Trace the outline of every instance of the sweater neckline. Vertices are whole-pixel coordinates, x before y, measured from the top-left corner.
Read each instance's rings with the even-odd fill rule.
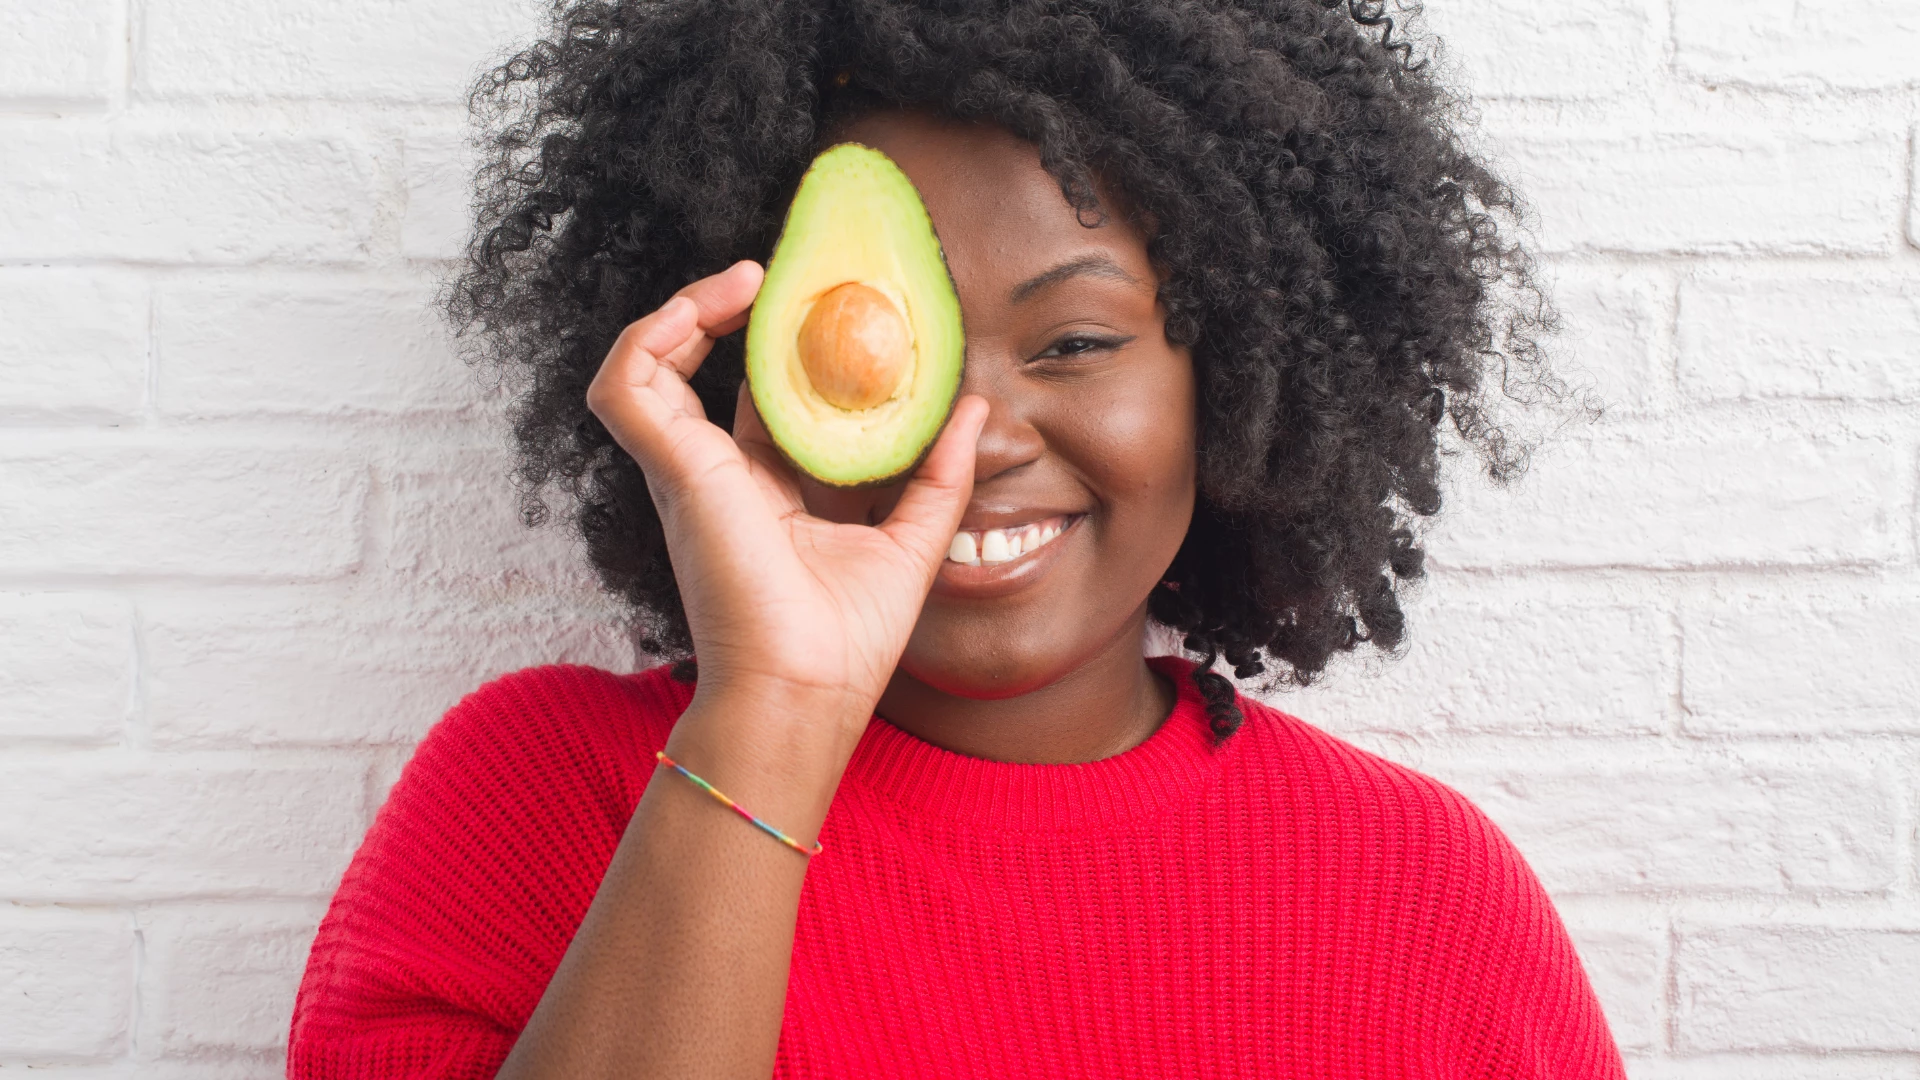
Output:
[[[960,824],[973,831],[1052,832],[1110,828],[1147,818],[1197,790],[1217,775],[1224,747],[1215,748],[1204,704],[1190,678],[1193,664],[1174,656],[1148,658],[1148,665],[1171,679],[1177,691],[1173,711],[1147,739],[1127,751],[1093,762],[1060,764],[1007,763],[972,757],[928,743],[875,715],[849,761],[846,778],[894,803],[913,822]]]

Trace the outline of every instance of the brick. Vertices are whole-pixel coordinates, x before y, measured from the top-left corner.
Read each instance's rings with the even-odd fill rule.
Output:
[[[1782,253],[1888,253],[1894,246],[1905,150],[1905,133],[1728,129],[1563,136],[1519,135],[1498,141],[1504,171],[1513,176],[1538,213],[1540,245],[1548,251],[1703,254]]]
[[[1557,371],[1574,385],[1590,388],[1608,413],[1644,413],[1658,408],[1667,398],[1670,379],[1657,348],[1667,311],[1670,288],[1636,272],[1603,267],[1595,269],[1569,269],[1556,275],[1552,296],[1563,313],[1565,328],[1554,359]]]
[[[1920,1080],[1920,1062],[1897,1061],[1878,1055],[1845,1056],[1829,1052],[1752,1054],[1735,1052],[1672,1058],[1626,1054],[1627,1074],[1634,1080],[1833,1080]]]
[[[1598,0],[1576,5],[1540,5],[1523,0],[1484,0],[1472,5],[1428,5],[1423,15],[1445,48],[1448,59],[1462,69],[1465,83],[1478,98],[1580,99],[1610,97],[1648,82],[1660,60],[1660,43],[1654,19],[1643,0]]]
[[[407,202],[401,228],[401,252],[410,258],[449,259],[461,256],[472,224],[470,207],[471,179],[476,162],[463,137],[456,131],[424,130],[411,133],[403,141]]]
[[[1920,10],[1908,0],[1863,0],[1838,8],[1792,0],[1676,0],[1673,17],[1678,69],[1703,80],[1778,88],[1874,88],[1916,84],[1920,79],[1912,58],[1920,49]]]
[[[284,1080],[286,1073],[284,1056],[254,1052],[207,1051],[180,1058],[126,1057],[100,1064],[53,1066],[30,1065],[31,1071],[20,1074],[33,1080]],[[0,1065],[0,1072],[6,1071],[7,1065]]]
[[[524,612],[395,598],[346,604],[310,604],[270,595],[252,598],[209,596],[144,602],[146,716],[156,744],[207,746],[283,743],[344,744],[411,744],[459,698],[501,673],[546,662],[577,662],[630,671],[634,652],[614,620],[580,613]]]
[[[1910,138],[1911,149],[1908,174],[1910,178],[1907,232],[1908,242],[1912,247],[1920,247],[1920,126],[1916,126],[1912,131]]]
[[[236,0],[150,0],[143,7],[143,34],[135,71],[135,92],[150,96],[282,96],[357,100],[458,101],[484,59],[535,30],[529,8],[516,0],[425,0],[402,4],[371,0],[339,0],[322,5],[259,4]]]
[[[1688,280],[1681,285],[1677,337],[1681,386],[1690,396],[1705,400],[1772,398],[1905,399],[1920,397],[1920,364],[1912,345],[1920,335],[1920,279],[1874,274],[1806,273],[1790,274],[1737,272]]]
[[[1920,1051],[1920,1010],[1915,1007],[1915,988],[1920,986],[1920,929],[1782,925],[1777,921],[1763,924],[1686,928],[1679,935],[1675,953],[1677,1046],[1683,1050]]]
[[[146,381],[148,302],[144,283],[109,271],[35,268],[0,268],[0,322],[8,331],[0,340],[0,415],[124,422],[142,408]]]
[[[1886,889],[1897,877],[1898,803],[1892,778],[1868,768],[1763,766],[1638,760],[1631,763],[1541,767],[1475,767],[1444,775],[1507,831],[1555,894],[1610,894],[1673,890],[1741,891],[1776,895],[1812,892],[1870,893]]]
[[[223,279],[162,288],[156,299],[157,405],[163,413],[197,416],[254,415],[269,413],[396,413],[456,409],[481,396],[464,365],[452,353],[432,302],[432,289],[423,285],[302,279]]]
[[[1625,1051],[1653,1049],[1663,1037],[1657,1008],[1664,995],[1663,935],[1652,930],[1583,926],[1576,920],[1568,920],[1568,929],[1589,978],[1599,998],[1615,1041]]]
[[[358,258],[370,237],[374,196],[372,164],[364,151],[342,136],[275,134],[25,121],[0,124],[0,144],[8,148],[8,167],[0,173],[0,199],[10,211],[0,217],[0,257],[15,261],[108,259],[162,262],[248,262],[261,259],[346,260]]]
[[[58,3],[12,3],[0,8],[0,52],[7,60],[0,68],[0,99],[56,104],[105,104],[113,86],[112,70],[117,54],[117,39],[124,33],[123,6],[115,0],[64,0]]]
[[[1683,614],[1685,726],[1691,731],[1741,734],[1804,735],[1808,733],[1920,733],[1920,666],[1913,662],[1914,643],[1920,640],[1920,596],[1909,585],[1860,602],[1817,600],[1797,603],[1769,597],[1732,599],[1690,608]]]
[[[393,464],[381,479],[391,494],[391,543],[382,569],[403,581],[483,587],[491,597],[519,596],[534,599],[564,597],[585,606],[598,594],[584,551],[558,513],[546,527],[531,530],[522,524],[511,458],[504,450],[448,447]]]
[[[0,895],[39,902],[111,901],[216,896],[316,896],[330,894],[364,829],[364,770],[356,764],[294,765],[235,759],[199,760],[104,753],[28,760],[17,755],[0,765]]]
[[[0,1060],[25,1057],[35,1061],[100,1059],[118,1053],[125,1042],[132,1012],[135,947],[133,922],[124,914],[0,905]]]
[[[181,446],[144,438],[69,441],[40,438],[0,443],[0,471],[9,481],[0,488],[0,564],[14,574],[95,574],[321,578],[345,573],[359,562],[367,477],[365,464],[330,450],[236,445]]]
[[[1879,438],[1849,434],[1800,435],[1794,432],[1670,434],[1642,429],[1617,428],[1585,436],[1562,435],[1534,458],[1534,467],[1521,482],[1503,490],[1464,477],[1428,548],[1438,564],[1451,566],[1508,567],[1517,565],[1679,567],[1730,565],[1874,564],[1905,558],[1909,545],[1902,507],[1909,505],[1910,451]]]
[[[139,918],[146,945],[140,983],[142,1042],[152,1039],[162,1053],[187,1055],[211,1050],[284,1051],[297,988],[323,910],[313,905],[234,909],[226,906],[154,909]]]
[[[1532,602],[1500,608],[1441,603],[1423,606],[1411,616],[1407,654],[1373,673],[1343,670],[1308,690],[1277,695],[1276,706],[1343,730],[1617,734],[1661,731],[1668,681],[1661,657],[1661,620],[1654,612],[1624,607]]]
[[[0,594],[0,702],[0,738],[102,743],[120,737],[129,709],[133,676],[134,640],[131,607],[122,599],[98,595],[36,595]]]

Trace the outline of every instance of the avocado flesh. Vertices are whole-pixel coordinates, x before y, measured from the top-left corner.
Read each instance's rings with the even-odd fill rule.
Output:
[[[960,383],[964,343],[958,299],[929,217],[910,179],[883,153],[860,144],[841,143],[818,155],[802,178],[753,307],[746,336],[746,369],[752,399],[773,441],[795,466],[823,483],[838,487],[861,487],[893,481],[914,468],[934,442],[952,408]],[[893,385],[856,398],[828,387],[840,401],[880,399],[864,409],[837,405],[813,382],[800,347],[815,305],[851,282],[880,294],[905,326],[905,352],[896,364],[879,368]],[[897,343],[896,333],[872,338]]]

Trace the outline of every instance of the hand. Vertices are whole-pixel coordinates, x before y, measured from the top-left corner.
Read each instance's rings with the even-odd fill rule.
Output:
[[[748,700],[775,693],[821,703],[839,729],[823,733],[849,753],[894,670],[971,494],[976,443],[988,409],[983,398],[965,397],[885,522],[876,527],[830,522],[805,512],[796,474],[775,449],[742,385],[732,437],[709,421],[688,383],[717,338],[742,327],[764,273],[756,263],[743,262],[688,286],[658,310],[628,326],[613,346],[588,391],[589,407],[642,469],[662,522],[700,664],[700,693],[741,692]]]

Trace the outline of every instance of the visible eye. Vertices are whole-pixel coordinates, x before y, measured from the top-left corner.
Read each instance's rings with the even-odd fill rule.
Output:
[[[1132,337],[1109,337],[1076,333],[1058,339],[1037,355],[1035,359],[1062,357],[1073,357],[1095,352],[1108,351],[1115,349],[1131,341]]]

